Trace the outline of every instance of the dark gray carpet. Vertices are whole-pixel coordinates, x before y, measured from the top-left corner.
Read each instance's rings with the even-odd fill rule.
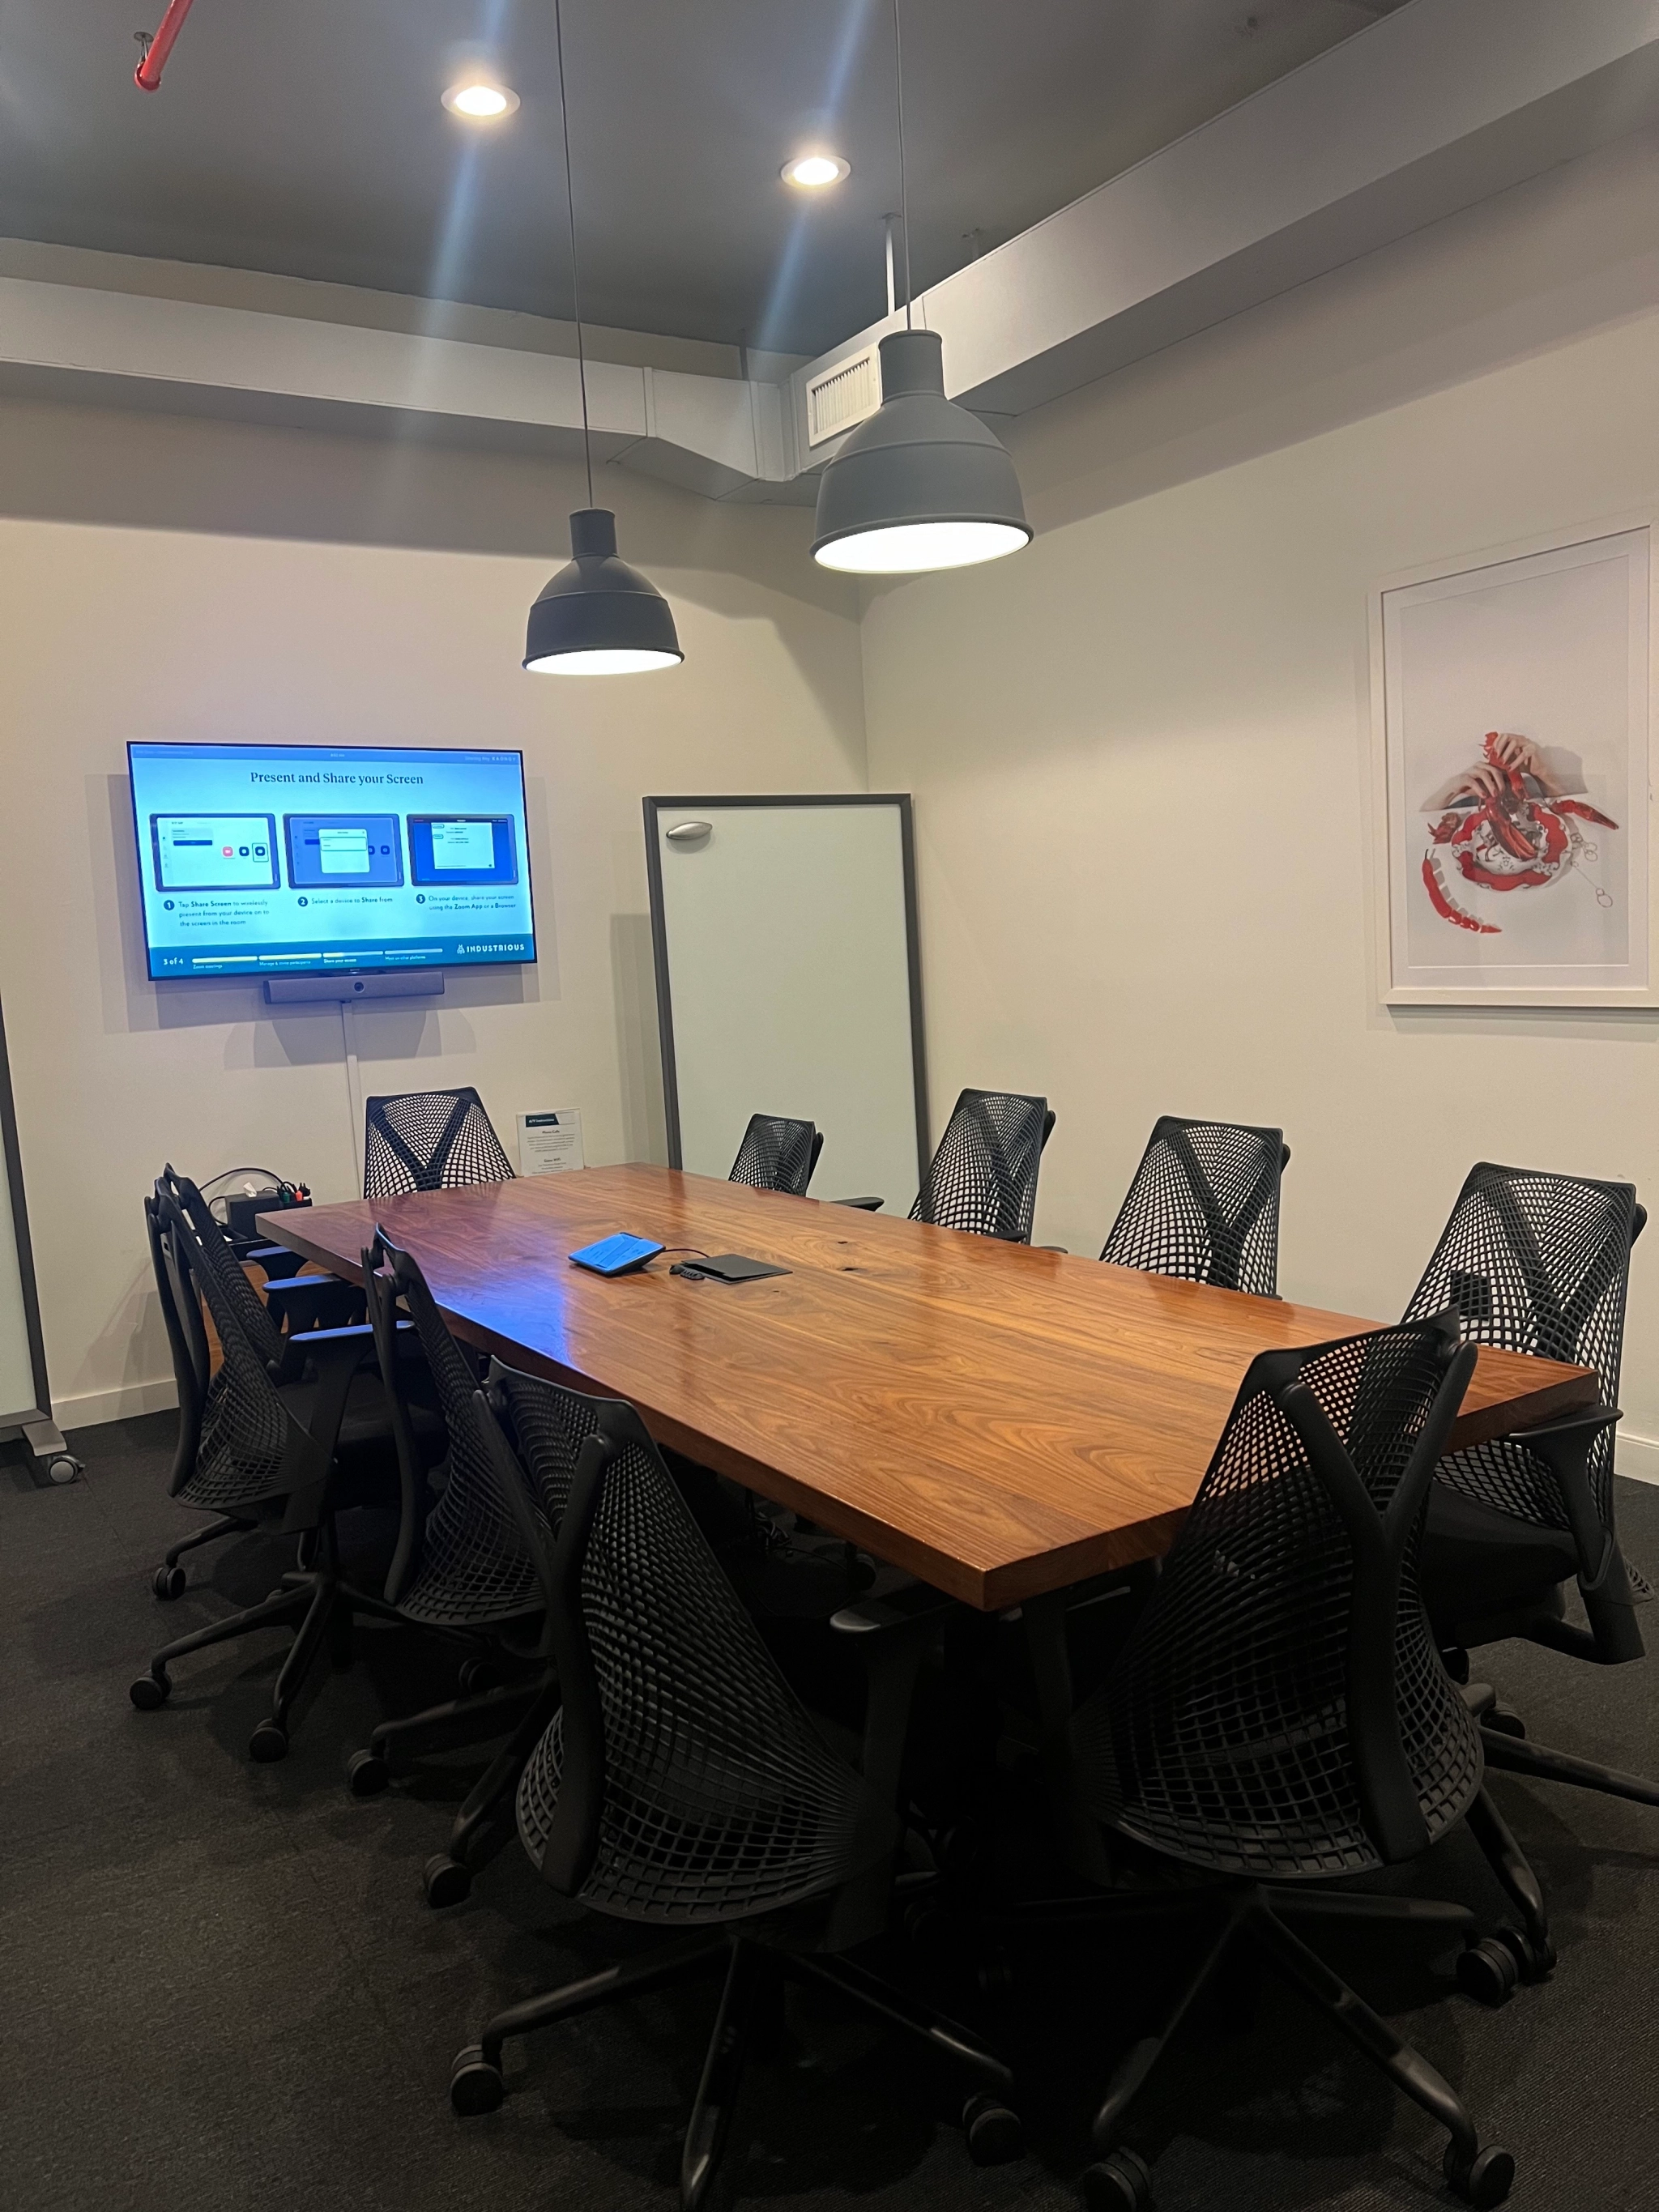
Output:
[[[0,1462],[0,1789],[5,1868],[0,1918],[0,2198],[21,2212],[288,2212],[295,2206],[405,2212],[668,2207],[714,1995],[700,1989],[591,2017],[510,2052],[508,2104],[491,2118],[462,2124],[447,2109],[448,2064],[492,2007],[614,1957],[619,1936],[544,1890],[514,1844],[482,1872],[469,1903],[441,1917],[425,1907],[418,1881],[471,1771],[463,1760],[364,1803],[346,1795],[343,1762],[380,1714],[451,1692],[453,1676],[411,1638],[366,1630],[349,1674],[322,1673],[285,1765],[258,1769],[244,1757],[282,1646],[275,1633],[180,1662],[170,1705],[147,1716],[130,1707],[125,1686],[158,1644],[264,1594],[286,1560],[250,1539],[189,1556],[191,1590],[173,1607],[151,1597],[149,1571],[189,1523],[163,1497],[173,1421],[163,1415],[83,1433],[84,1482],[42,1491],[16,1462]],[[1483,2133],[1516,2154],[1518,2212],[1653,2205],[1659,2192],[1659,1813],[1497,1777],[1494,1790],[1547,1885],[1562,1960],[1553,1981],[1490,2014],[1449,1990],[1443,1959],[1331,1954],[1467,2096]],[[787,2041],[753,2068],[716,2201],[1049,2212],[1077,2204],[1090,2100],[1156,1985],[1154,1959],[1083,1949],[1031,1964],[1002,2010],[1004,2038],[1022,2067],[1030,2154],[1016,2166],[975,2171],[928,2063],[830,2008],[791,2007]],[[1195,2021],[1139,2129],[1164,2212],[1370,2211],[1441,2203],[1440,2134],[1288,1998],[1269,1990],[1249,2035]],[[1502,1646],[1482,1664],[1540,1741],[1644,1771],[1659,1768],[1653,1665],[1602,1673],[1528,1647]],[[1623,1483],[1620,1506],[1632,1556],[1659,1569],[1659,1491]],[[1498,1911],[1484,1867],[1455,1839],[1425,1884]]]

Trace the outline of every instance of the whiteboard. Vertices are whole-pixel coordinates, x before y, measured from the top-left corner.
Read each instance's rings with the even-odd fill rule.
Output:
[[[26,1292],[27,1232],[16,1220],[12,1190],[21,1191],[21,1176],[3,1029],[0,1027],[0,1426],[14,1426],[21,1416],[33,1418],[49,1410],[37,1364],[38,1344],[31,1323],[32,1272]]]
[[[756,1112],[811,1120],[825,1140],[811,1194],[824,1198],[879,1194],[890,1212],[907,1212],[921,1184],[927,1133],[910,805],[906,795],[646,799],[645,817],[670,1162],[696,1173],[727,1176],[750,1115]],[[708,829],[676,840],[669,832],[695,823]]]

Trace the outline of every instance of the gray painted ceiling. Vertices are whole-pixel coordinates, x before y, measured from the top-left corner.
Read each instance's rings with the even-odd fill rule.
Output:
[[[155,28],[164,0],[0,0],[0,233],[65,244],[246,268],[563,316],[571,309],[550,0],[197,0],[156,95],[134,88],[135,30]],[[586,315],[598,323],[813,354],[884,310],[880,215],[897,204],[890,0],[566,0],[565,32]],[[1406,0],[903,0],[913,267],[917,289],[1018,231],[1398,6]],[[471,130],[441,111],[437,96],[464,51],[493,56],[524,104],[491,131]],[[806,200],[778,180],[782,160],[817,139],[847,156],[854,174],[835,191]]]

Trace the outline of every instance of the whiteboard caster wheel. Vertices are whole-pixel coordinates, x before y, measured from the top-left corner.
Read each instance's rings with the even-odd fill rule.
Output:
[[[64,1485],[75,1481],[83,1470],[82,1462],[71,1455],[66,1454],[55,1456],[48,1464],[46,1472],[50,1481],[55,1485]]]

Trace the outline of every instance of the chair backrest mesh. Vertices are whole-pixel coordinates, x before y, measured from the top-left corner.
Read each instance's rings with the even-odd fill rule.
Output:
[[[216,1297],[234,1317],[238,1331],[273,1372],[283,1366],[290,1349],[284,1334],[254,1288],[226,1234],[195,1183],[167,1169],[164,1175],[192,1232],[191,1265],[200,1275],[211,1279]],[[224,1332],[216,1305],[209,1298],[216,1330],[222,1340]]]
[[[444,1322],[418,1263],[378,1228],[372,1255],[383,1255],[414,1328],[437,1390],[448,1440],[447,1477],[441,1497],[425,1523],[417,1577],[410,1589],[400,1591],[397,1601],[419,1612],[431,1612],[439,1589],[449,1594],[443,1610],[455,1617],[486,1620],[524,1611],[538,1601],[537,1565],[523,1544],[510,1500],[504,1496],[480,1421],[477,1373]]]
[[[166,1188],[158,1183],[155,1194],[143,1200],[146,1230],[158,1300],[173,1364],[179,1424],[168,1494],[177,1494],[194,1472],[210,1370],[207,1344],[199,1308],[190,1284],[185,1261],[178,1250],[176,1231],[165,1224],[161,1207]]]
[[[1645,1218],[1633,1186],[1480,1163],[1470,1171],[1427,1268],[1406,1310],[1408,1321],[1447,1306],[1455,1308],[1464,1340],[1589,1367],[1600,1378],[1603,1401],[1617,1406],[1631,1247]],[[1520,1444],[1503,1440],[1454,1455],[1439,1469],[1443,1480],[1501,1511],[1553,1527],[1567,1526],[1557,1483]],[[1605,1527],[1612,1528],[1614,1431],[1609,1426],[1594,1441],[1589,1467],[1593,1495]]]
[[[267,1324],[270,1321],[233,1256],[228,1269],[220,1264],[222,1242],[204,1238],[172,1192],[158,1191],[160,1226],[182,1259],[191,1294],[204,1299],[221,1346],[222,1360],[206,1390],[196,1471],[202,1481],[218,1486],[228,1485],[251,1498],[278,1488],[286,1467],[292,1467],[292,1426],[264,1354],[251,1340],[245,1327],[241,1301],[228,1293],[233,1274]]]
[[[1052,1121],[1042,1097],[964,1090],[959,1096],[909,1218],[1012,1242],[1029,1243],[1032,1231],[1041,1156]]]
[[[805,1196],[818,1153],[817,1133],[812,1121],[756,1114],[750,1118],[728,1179],[757,1188]]]
[[[890,1846],[895,1826],[850,1768],[830,1752],[780,1672],[692,1518],[638,1414],[622,1402],[586,1400],[539,1378],[496,1371],[520,1438],[564,1466],[573,1440],[583,1437],[580,1469],[560,1534],[554,1580],[580,1596],[556,1610],[555,1647],[566,1698],[560,1722],[558,1800],[542,1866],[546,1878],[605,1912],[659,1922],[713,1922],[764,1911],[830,1888]]]
[[[428,1191],[511,1180],[514,1173],[475,1088],[466,1087],[368,1098],[365,1109],[365,1198],[376,1200],[416,1191]]]
[[[1465,1811],[1481,1778],[1478,1729],[1442,1666],[1424,1614],[1416,1578],[1416,1553],[1432,1465],[1473,1366],[1443,1317],[1257,1358],[1247,1373],[1207,1473],[1147,1607],[1105,1689],[1078,1717],[1082,1770],[1096,1809],[1124,1832],[1190,1863],[1260,1877],[1316,1878],[1374,1869],[1387,1857],[1371,1808],[1391,1787],[1423,1844],[1442,1833]],[[1317,1465],[1290,1409],[1296,1389],[1309,1392],[1336,1446],[1338,1483]],[[1388,1736],[1398,1719],[1394,1747],[1355,1724],[1350,1691],[1368,1667]],[[1363,1644],[1366,1618],[1381,1649]]]
[[[1259,1295],[1275,1295],[1280,1179],[1285,1156],[1282,1130],[1198,1121],[1160,1116],[1101,1255],[1104,1261]]]

